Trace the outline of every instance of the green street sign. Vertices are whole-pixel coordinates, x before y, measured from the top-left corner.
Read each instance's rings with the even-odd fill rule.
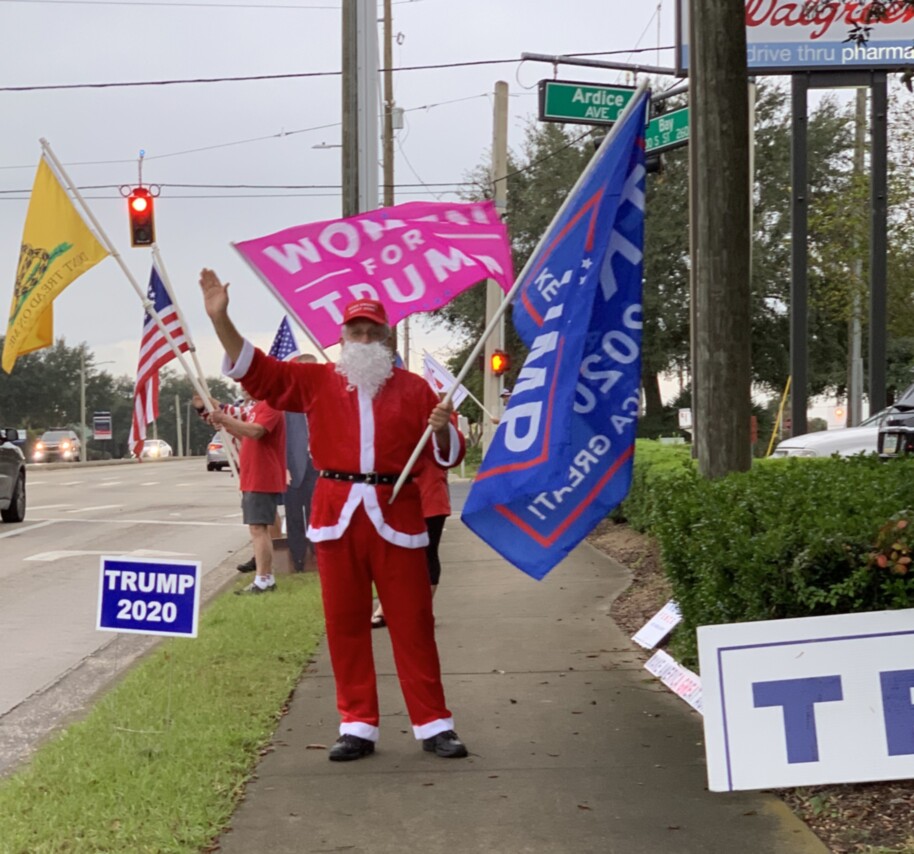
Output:
[[[635,87],[609,86],[578,82],[551,80],[542,80],[539,84],[539,120],[546,121],[599,125],[613,123],[619,119],[625,107],[632,98],[635,91]]]
[[[645,134],[645,152],[655,154],[687,144],[689,140],[689,108],[685,107],[656,117],[648,122]]]

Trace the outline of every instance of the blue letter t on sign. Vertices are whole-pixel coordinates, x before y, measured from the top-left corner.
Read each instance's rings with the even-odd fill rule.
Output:
[[[819,758],[814,707],[816,703],[842,700],[843,696],[840,676],[829,676],[753,683],[753,698],[755,708],[763,707],[782,706],[785,729],[788,763],[818,762]]]

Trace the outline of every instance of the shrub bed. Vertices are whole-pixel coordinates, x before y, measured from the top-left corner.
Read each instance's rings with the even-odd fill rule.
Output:
[[[683,449],[639,441],[631,494],[619,511],[635,528],[650,532],[660,544],[663,565],[684,618],[672,641],[674,653],[691,666],[697,662],[696,629],[700,625],[901,608],[914,605],[911,565],[914,542],[914,459],[883,463],[875,457],[759,461],[750,471],[715,480],[703,479]]]

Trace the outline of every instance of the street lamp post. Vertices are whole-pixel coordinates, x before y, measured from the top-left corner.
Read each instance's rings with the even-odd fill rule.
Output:
[[[81,439],[80,462],[84,463],[88,461],[88,445],[86,415],[86,401],[85,397],[86,383],[85,348],[80,348],[80,419]],[[106,364],[114,364],[114,359],[96,363],[96,366]]]

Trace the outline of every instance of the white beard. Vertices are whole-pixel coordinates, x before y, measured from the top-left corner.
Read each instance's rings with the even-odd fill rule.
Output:
[[[342,345],[342,351],[335,367],[336,372],[346,378],[350,385],[366,393],[372,400],[393,372],[393,355],[388,347],[380,342],[365,343],[347,342]]]

